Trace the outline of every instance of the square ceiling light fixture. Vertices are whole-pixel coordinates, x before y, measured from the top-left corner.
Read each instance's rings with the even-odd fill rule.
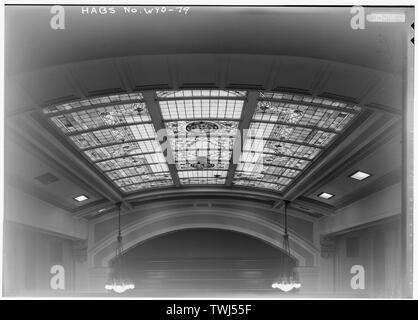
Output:
[[[319,194],[318,197],[322,198],[327,200],[335,196],[335,195],[325,192],[323,192]]]
[[[366,179],[372,175],[370,174],[365,172],[359,171],[357,171],[355,172],[349,176],[350,178],[360,181],[362,181]]]
[[[85,195],[80,195],[73,198],[73,199],[78,202],[81,202],[89,199],[90,198]]]

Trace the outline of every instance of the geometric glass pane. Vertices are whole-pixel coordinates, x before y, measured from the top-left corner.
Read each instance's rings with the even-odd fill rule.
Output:
[[[44,113],[50,118],[50,122],[65,135],[68,140],[100,171],[116,186],[123,192],[131,192],[148,188],[173,186],[172,177],[160,144],[156,139],[156,132],[146,104],[141,93],[113,95],[66,103],[45,108]]]
[[[234,119],[239,120],[242,112],[243,100],[209,99],[193,100],[177,100],[161,101],[159,102],[162,114],[164,120],[172,120],[187,119],[191,120],[196,119]]]
[[[156,91],[157,98],[161,99],[177,99],[197,97],[208,98],[245,98],[246,94],[246,91],[230,90],[166,90],[164,91]]]
[[[148,111],[144,103],[132,103],[130,104],[116,105],[77,111],[63,114],[51,117],[52,122],[65,133],[71,133],[86,130],[91,130],[96,128],[126,124],[147,122],[151,121]]]
[[[244,134],[243,151],[240,156],[234,176],[233,185],[246,186],[258,186],[271,184],[282,185],[279,189],[283,190],[291,185],[336,139],[354,120],[359,115],[361,108],[355,104],[324,98],[313,97],[299,94],[268,92],[260,92],[253,116],[249,126],[249,130]]]
[[[224,185],[233,169],[232,185],[243,188],[260,188],[268,191],[285,192],[313,166],[320,155],[324,153],[358,117],[362,110],[358,105],[334,99],[298,94],[274,92],[259,92],[257,102],[246,98],[250,94],[245,90],[194,89],[190,90],[158,90],[154,92],[159,110],[155,113],[150,113],[147,101],[141,93],[115,94],[50,105],[43,109],[44,114],[65,139],[71,144],[104,176],[121,191],[128,193],[157,188],[167,188],[175,186],[171,175],[174,169],[181,185]],[[167,139],[163,142],[157,138],[155,126],[161,127],[161,123],[154,123],[160,113]],[[174,161],[168,164],[165,153]],[[250,116],[247,110],[253,110]],[[243,150],[236,150],[240,145]],[[238,159],[238,163],[230,163]]]
[[[52,105],[47,107],[43,110],[45,114],[49,114],[49,115],[58,113],[67,112],[75,109],[82,108],[86,108],[93,107],[97,105],[110,104],[116,104],[132,102],[139,102],[144,99],[141,93],[131,93],[127,94],[116,94],[108,96],[90,98],[82,100],[55,105]]]

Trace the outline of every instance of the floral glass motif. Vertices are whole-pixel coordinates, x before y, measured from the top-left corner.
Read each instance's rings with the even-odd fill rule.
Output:
[[[229,167],[238,126],[247,92],[232,90],[180,90],[178,91],[157,91],[157,96],[167,131],[171,147],[174,152],[175,164],[182,184],[224,184]],[[183,171],[189,174],[185,177]],[[193,170],[197,173],[192,175]]]
[[[112,159],[101,161],[95,163],[99,169],[105,171],[103,172],[121,169],[128,167],[137,166],[141,166],[147,164],[152,165],[150,166],[157,165],[162,165],[162,164],[166,165],[166,161],[163,153],[149,153],[151,154],[134,155],[127,157]],[[121,161],[122,158],[125,161]]]
[[[95,98],[48,107],[43,111],[49,116],[52,123],[61,130],[64,135],[92,162],[118,187],[125,192],[129,192],[145,188],[172,186],[173,184],[169,170],[160,145],[155,139],[156,133],[141,93],[135,93]]]
[[[316,98],[297,94],[260,92],[255,111],[248,131],[244,137],[243,151],[236,169],[233,181],[234,185],[258,187],[282,191],[289,187],[302,173],[343,131],[356,117],[362,109],[353,104],[322,98]]]
[[[178,171],[195,169],[198,170],[221,169],[227,170],[228,169],[236,133],[237,135],[238,122],[226,121],[205,121],[192,121],[191,122],[181,121],[166,122],[167,133],[172,148],[174,152],[174,158]]]
[[[150,182],[144,182],[144,183],[128,185],[120,187],[122,191],[127,193],[141,191],[156,188],[161,188],[170,187],[174,186],[172,179],[167,179],[169,180],[158,180]]]
[[[180,181],[186,184],[224,184],[227,174],[228,170],[196,170],[192,171],[179,171],[179,175]]]
[[[357,117],[362,108],[354,104],[333,99],[298,94],[274,92],[260,92],[248,130],[242,132],[242,148],[231,185],[246,188],[260,188],[278,192],[285,192],[344,131]],[[42,110],[50,121],[62,134],[69,141],[120,190],[127,193],[174,186],[169,167],[161,146],[156,140],[156,132],[143,95],[139,92],[102,96],[48,106]],[[180,185],[225,184],[231,167],[232,151],[237,140],[238,130],[247,96],[247,91],[241,90],[163,90],[155,92],[173,155]]]
[[[236,186],[246,187],[255,188],[270,189],[268,190],[282,192],[285,188],[285,186],[279,185],[275,183],[270,183],[262,181],[251,180],[241,179],[235,179],[232,184]]]
[[[66,112],[80,108],[86,108],[99,106],[108,104],[113,106],[125,103],[143,102],[143,98],[142,94],[138,92],[135,93],[118,94],[107,96],[98,97],[75,101],[61,104],[53,105],[44,108],[43,112],[50,115],[58,113]]]

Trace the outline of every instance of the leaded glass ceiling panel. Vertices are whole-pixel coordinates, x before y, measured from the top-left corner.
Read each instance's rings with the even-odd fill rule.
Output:
[[[221,184],[225,182],[231,159],[232,153],[246,95],[246,91],[208,90],[185,90],[183,91],[158,91],[157,96],[173,154],[176,168],[182,184]]]
[[[152,123],[146,104],[143,100],[142,94],[136,93],[96,98],[49,107],[44,110],[52,122],[83,154],[91,162],[117,187],[124,192],[128,192],[150,188],[172,186],[173,182],[161,147],[155,138],[156,132]]]
[[[300,176],[304,174],[322,153],[329,149],[332,144],[357,117],[362,108],[354,104],[331,99],[290,93],[260,92],[256,103],[250,106],[247,98],[248,92],[241,90],[162,90],[153,92],[155,101],[150,104],[149,95],[138,93],[115,94],[48,106],[42,111],[61,135],[121,191],[127,193],[175,186],[174,181],[179,181],[180,185],[223,185],[232,179],[232,185],[247,188],[258,188],[282,192],[286,191]],[[156,128],[162,125],[155,120],[155,112],[149,112],[147,104],[158,107],[169,150],[157,138]],[[165,155],[169,151],[173,156],[174,163],[169,162]],[[233,150],[238,152],[238,157],[233,157]]]
[[[272,188],[281,191],[290,186],[294,181],[341,133],[356,117],[361,109],[355,105],[323,98],[316,98],[294,94],[261,92],[248,130],[244,135],[243,151],[236,169],[233,181],[234,185]]]

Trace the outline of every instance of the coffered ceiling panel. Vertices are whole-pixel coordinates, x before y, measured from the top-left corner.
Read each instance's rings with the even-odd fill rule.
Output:
[[[276,60],[278,67],[272,84],[272,88],[287,88],[291,90],[297,88],[304,91],[309,92],[312,88],[320,72],[327,63],[312,59],[307,60],[296,57],[286,57],[286,59],[281,58]]]
[[[83,89],[87,90],[89,95],[95,95],[106,92],[119,92],[123,91],[123,86],[120,79],[119,74],[113,62],[109,61],[104,62],[85,63],[80,65],[72,68],[71,72],[76,78],[78,83]]]
[[[380,80],[382,78],[378,74],[369,72],[365,69],[358,68],[358,69],[349,68],[348,66],[340,65],[335,65],[330,72],[330,74],[325,84],[321,90],[325,93],[331,93],[335,95],[341,96],[357,101],[363,96],[368,94]]]
[[[389,106],[400,112],[402,111],[402,79],[400,76],[390,75],[392,76],[385,77],[381,84],[371,97],[368,97],[366,103],[377,104],[385,106]]]
[[[176,67],[180,70],[179,75],[180,86],[184,87],[193,86],[195,87],[196,82],[202,86],[208,86],[215,87],[217,83],[219,70],[218,69],[218,58],[213,55],[203,55],[199,58],[192,56],[178,57],[175,59]]]
[[[228,72],[227,85],[232,87],[241,86],[241,87],[246,86],[260,88],[265,88],[267,84],[266,81],[266,76],[270,75],[273,69],[273,65],[276,60],[272,57],[267,56],[260,58],[256,58],[251,56],[247,56],[243,55],[242,57],[239,57],[228,62],[229,63]],[[243,66],[247,66],[244,69]]]
[[[72,87],[68,77],[62,75],[62,70],[52,69],[39,71],[34,73],[34,77],[39,81],[35,81],[24,78],[17,81],[23,90],[19,91],[19,96],[25,91],[38,103],[63,100],[61,101],[78,99],[79,96],[76,90]],[[42,78],[42,82],[38,80]]]
[[[154,88],[158,87],[161,88],[173,87],[172,78],[170,71],[170,65],[168,57],[156,55],[157,56],[146,56],[129,58],[124,60],[126,64],[125,70],[132,83],[135,88]]]

